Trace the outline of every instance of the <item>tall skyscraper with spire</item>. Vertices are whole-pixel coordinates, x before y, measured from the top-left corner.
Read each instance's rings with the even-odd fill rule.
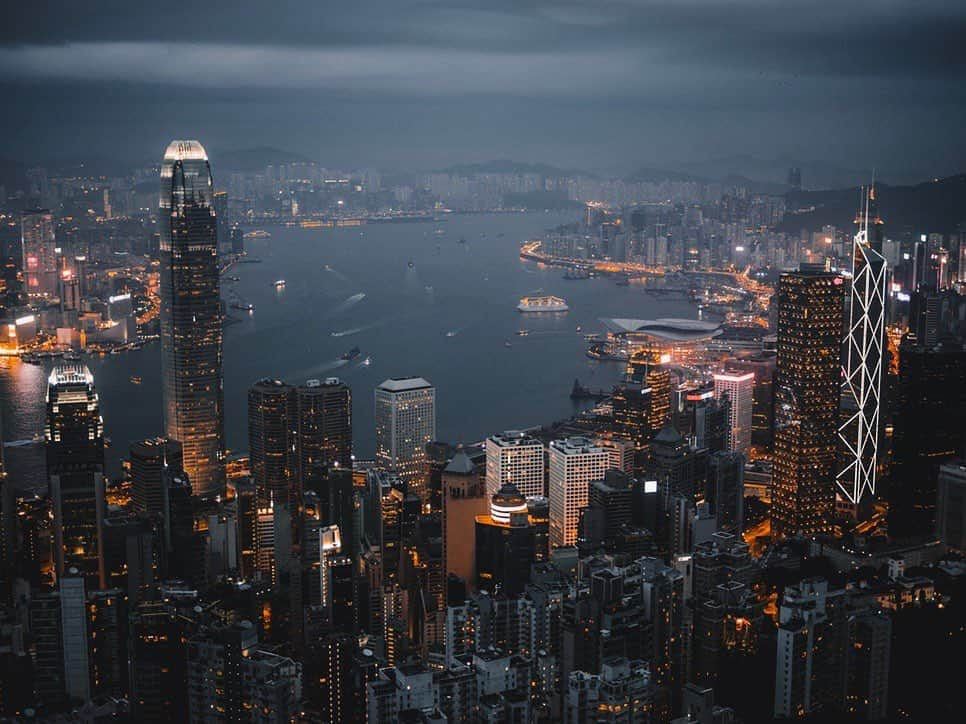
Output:
[[[182,442],[183,463],[195,494],[202,497],[212,497],[222,492],[225,483],[223,434],[224,420],[222,363],[222,319],[219,286],[216,218],[213,206],[213,183],[206,151],[198,141],[172,141],[165,152],[161,169],[160,219],[160,305],[163,413],[166,437]]]
[[[853,261],[848,324],[845,340],[841,418],[839,433],[841,463],[836,479],[839,490],[852,504],[858,504],[865,495],[874,495],[876,488],[876,470],[879,453],[879,439],[886,294],[888,266],[882,252],[882,222],[878,215],[874,184],[868,190],[856,221],[859,228],[853,240]]]

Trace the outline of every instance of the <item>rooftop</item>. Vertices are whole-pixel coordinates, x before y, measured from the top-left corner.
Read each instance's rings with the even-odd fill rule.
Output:
[[[645,334],[663,341],[674,342],[697,341],[712,338],[722,333],[720,323],[698,320],[671,318],[663,318],[652,320],[615,318],[604,318],[600,320],[612,334]]]
[[[432,384],[422,377],[410,377],[406,378],[389,378],[379,385],[377,389],[392,392],[398,392],[411,391],[423,389],[433,389]]]

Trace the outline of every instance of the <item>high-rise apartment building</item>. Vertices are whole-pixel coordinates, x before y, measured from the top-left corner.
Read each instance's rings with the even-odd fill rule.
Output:
[[[494,495],[506,484],[512,484],[525,497],[540,496],[544,495],[545,473],[545,449],[542,442],[520,431],[507,431],[500,434],[490,436],[486,442],[486,491],[488,496]]]
[[[165,435],[182,443],[184,468],[190,479],[194,493],[201,497],[213,497],[223,492],[225,482],[224,465],[224,405],[222,363],[222,318],[219,282],[216,218],[212,200],[213,187],[210,167],[205,150],[198,141],[173,141],[166,150],[161,167],[160,220],[160,311],[162,366],[162,398]]]
[[[729,452],[738,452],[747,454],[751,445],[754,399],[755,376],[753,372],[737,373],[727,372],[714,375],[714,395],[720,401],[727,395],[729,402],[729,420],[727,436],[727,448]]]
[[[427,380],[419,377],[387,379],[375,389],[376,460],[380,466],[393,470],[406,482],[409,492],[425,500],[428,494],[425,483],[426,444],[436,439],[436,428],[435,389]]]
[[[578,536],[578,529],[581,511],[587,506],[590,483],[604,479],[608,464],[608,452],[588,439],[579,436],[551,442],[549,449],[549,472],[550,544],[552,548],[576,545]]]
[[[814,535],[828,531],[829,518],[834,506],[839,398],[841,371],[840,363],[843,322],[843,279],[835,273],[804,268],[799,271],[782,273],[777,293],[778,319],[775,388],[775,421],[774,462],[771,524],[775,536]]]
[[[45,438],[47,472],[53,508],[54,550],[55,565],[58,576],[75,566],[95,587],[104,587],[104,573],[101,552],[105,507],[103,422],[93,376],[86,367],[64,367],[55,367],[48,378]]]
[[[23,211],[21,228],[22,234],[22,259],[21,266],[24,276],[24,281],[27,293],[33,295],[56,295],[58,291],[58,276],[56,246],[52,213],[47,209],[31,209]]]

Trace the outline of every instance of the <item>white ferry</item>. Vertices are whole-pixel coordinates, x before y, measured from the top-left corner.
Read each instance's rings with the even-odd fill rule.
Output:
[[[566,312],[569,308],[566,302],[563,298],[551,295],[536,295],[532,296],[525,296],[521,298],[517,308],[521,312]]]

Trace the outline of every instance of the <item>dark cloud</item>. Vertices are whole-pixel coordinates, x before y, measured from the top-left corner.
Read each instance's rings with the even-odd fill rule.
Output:
[[[867,161],[889,154],[907,166],[962,158],[966,102],[966,4],[959,0],[637,0],[492,0],[488,2],[416,0],[237,2],[228,1],[139,3],[104,0],[94,3],[59,0],[40,4],[6,3],[0,26],[0,80],[16,111],[0,118],[7,144],[23,153],[59,152],[81,141],[115,149],[143,145],[153,127],[166,136],[164,119],[192,117],[228,146],[272,142],[271,125],[287,127],[286,141],[321,149],[319,153],[359,151],[364,163],[392,157],[408,163],[436,156],[459,160],[513,150],[529,160],[629,164],[735,151],[768,155],[790,152]],[[66,130],[79,118],[99,119],[115,132],[107,140]],[[356,138],[364,127],[369,139],[334,144],[331,134]],[[222,111],[247,107],[260,123]]]

